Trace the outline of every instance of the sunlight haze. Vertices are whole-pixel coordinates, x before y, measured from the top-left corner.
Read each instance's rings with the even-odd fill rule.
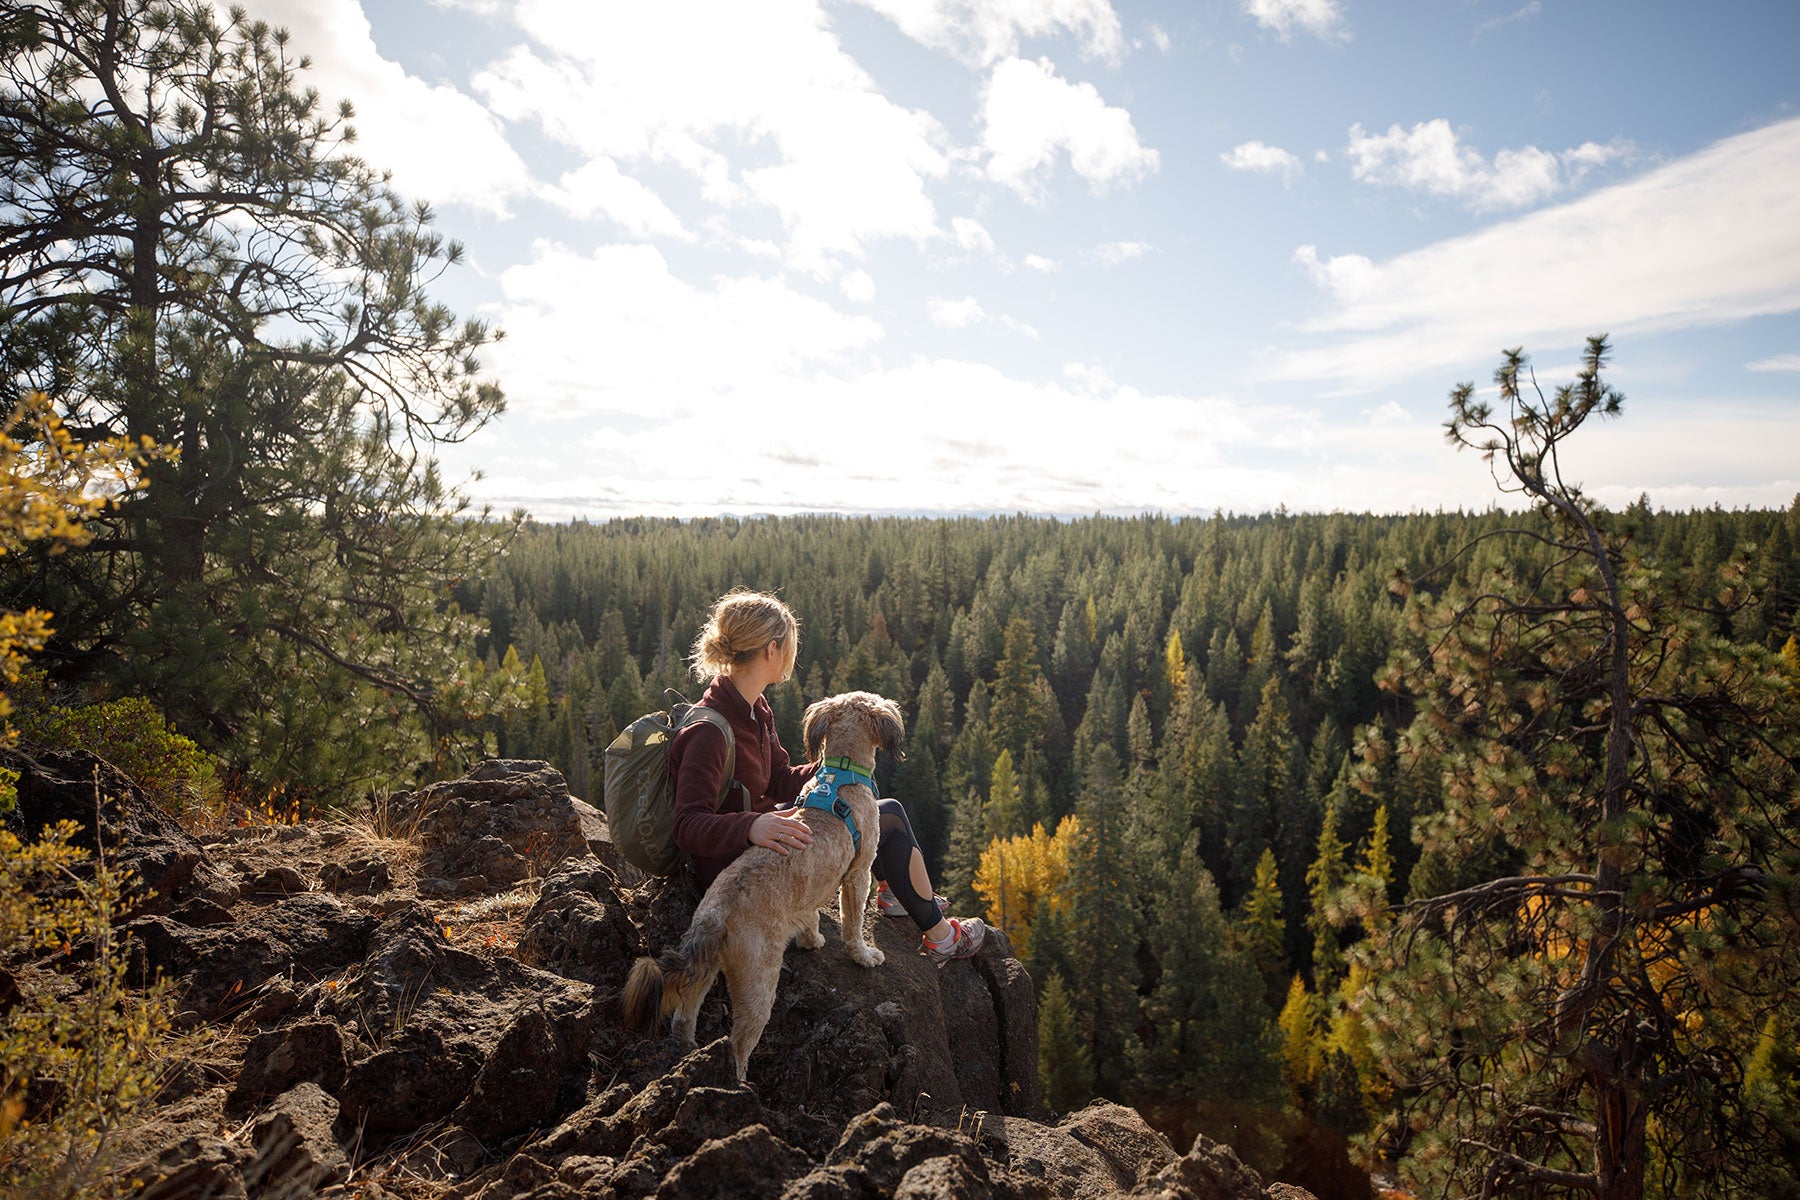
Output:
[[[444,460],[478,500],[543,518],[823,511],[1092,513],[1485,508],[1495,496],[1480,462],[1443,444],[1444,394],[1460,380],[1486,384],[1503,347],[1525,345],[1545,386],[1568,379],[1585,336],[1609,331],[1625,417],[1578,439],[1571,465],[1606,504],[1786,506],[1800,488],[1800,73],[1800,10],[1789,4],[1358,3],[1354,0],[1107,4],[1106,0],[855,0],[613,5],[573,0],[438,0],[434,5],[280,0],[252,13],[291,30],[323,95],[356,103],[359,151],[436,209],[439,226],[469,251],[434,294],[506,330],[487,360],[509,396],[509,413]]]

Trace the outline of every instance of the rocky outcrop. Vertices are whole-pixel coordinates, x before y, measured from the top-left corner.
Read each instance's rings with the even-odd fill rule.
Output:
[[[701,1007],[698,1048],[642,1038],[619,1021],[619,988],[635,957],[668,948],[685,928],[698,897],[681,878],[633,885],[602,858],[604,821],[543,764],[498,762],[412,796],[424,840],[419,888],[410,861],[386,872],[369,839],[307,826],[222,838],[185,869],[229,885],[203,910],[150,912],[124,924],[133,979],[171,981],[188,1022],[231,1030],[229,1068],[189,1070],[165,1100],[184,1115],[167,1143],[133,1142],[148,1154],[130,1168],[149,1197],[389,1194],[480,1200],[751,1196],[806,1200],[1167,1197],[1171,1200],[1269,1200],[1277,1195],[1225,1149],[1205,1142],[1181,1156],[1131,1109],[1100,1103],[1050,1124],[1038,1089],[1036,1012],[1032,984],[999,931],[975,958],[939,965],[922,957],[910,923],[868,915],[887,962],[872,971],[853,963],[829,918],[823,948],[787,951],[772,1019],[740,1085],[728,1041],[730,1006],[723,985]],[[511,904],[513,936],[470,936],[470,925]],[[529,877],[536,889],[490,898],[505,881]],[[176,887],[168,895],[191,906],[199,899]]]
[[[561,773],[541,760],[486,760],[461,779],[436,784],[389,802],[395,810],[416,813],[423,856],[419,893],[429,896],[462,896],[503,891],[567,859],[613,850],[603,813],[571,794]]]
[[[451,947],[431,912],[415,901],[389,916],[370,937],[368,955],[316,1001],[316,1013],[355,1030],[359,1051],[339,1094],[346,1116],[374,1140],[396,1135],[446,1117],[495,1144],[578,1103],[585,1080],[584,1054],[594,1013],[592,991],[502,956],[489,959]]]
[[[0,815],[0,823],[25,840],[36,841],[46,828],[64,820],[78,827],[72,843],[93,852],[104,853],[109,864],[132,879],[129,893],[139,913],[167,913],[185,900],[229,904],[236,897],[230,883],[208,860],[197,841],[145,797],[136,783],[108,762],[86,751],[23,751],[0,748],[0,767],[18,772],[15,807]]]
[[[546,879],[527,918],[515,951],[521,961],[573,980],[616,988],[622,985],[633,961],[644,952],[642,941],[619,890],[617,878],[595,860],[587,860]]]
[[[124,924],[131,981],[141,985],[162,977],[175,984],[182,1012],[192,1020],[214,1020],[234,1015],[250,1005],[261,987],[273,980],[319,980],[361,957],[377,921],[325,895],[309,893],[283,898],[232,926],[191,927],[171,917],[152,916]]]
[[[1044,1115],[1037,1069],[1036,1009],[1033,988],[1003,931],[993,931],[977,957],[939,965],[921,955],[916,931],[909,921],[868,916],[886,961],[873,972],[850,961],[828,915],[822,923],[828,945],[814,953],[791,948],[768,1028],[749,1064],[749,1080],[763,1094],[779,1094],[793,1103],[847,1113],[862,1112],[885,1100],[911,1119],[953,1123],[963,1113],[986,1112],[1035,1117]],[[656,955],[680,939],[698,899],[689,885],[677,878],[650,885],[641,927],[646,953]],[[721,985],[702,1007],[698,1027],[700,1041],[730,1033],[729,1008]]]

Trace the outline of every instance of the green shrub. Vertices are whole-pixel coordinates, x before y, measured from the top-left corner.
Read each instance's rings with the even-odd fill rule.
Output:
[[[132,697],[71,706],[54,703],[43,686],[42,677],[28,674],[14,693],[21,702],[13,722],[25,744],[46,749],[85,749],[108,761],[136,782],[152,802],[174,815],[216,802],[220,789],[215,760],[190,739],[174,731],[154,704],[146,698]]]

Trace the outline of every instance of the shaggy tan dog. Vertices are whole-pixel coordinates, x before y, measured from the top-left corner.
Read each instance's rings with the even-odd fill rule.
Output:
[[[844,784],[837,794],[847,801],[861,842],[856,847],[845,821],[825,810],[807,809],[802,816],[814,835],[810,846],[786,856],[766,847],[751,846],[720,874],[703,897],[680,944],[657,960],[640,957],[629,976],[622,1001],[626,1024],[654,1037],[662,1018],[674,1012],[674,1031],[692,1045],[699,1007],[721,969],[726,977],[733,1017],[731,1037],[740,1080],[772,1010],[784,951],[790,939],[806,950],[823,946],[818,914],[838,893],[841,931],[852,960],[868,968],[881,964],[884,955],[867,940],[863,922],[871,887],[871,869],[880,832],[876,798],[869,786]],[[878,745],[898,761],[904,726],[896,703],[868,692],[850,692],[810,705],[803,717],[803,736],[808,758],[845,757],[871,775]]]

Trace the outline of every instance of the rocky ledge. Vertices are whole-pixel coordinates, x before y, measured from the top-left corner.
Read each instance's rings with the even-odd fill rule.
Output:
[[[172,1068],[155,1115],[126,1135],[117,1160],[148,1198],[442,1197],[451,1200],[747,1196],[805,1200],[1158,1197],[1168,1200],[1300,1200],[1310,1192],[1263,1181],[1227,1148],[1202,1138],[1182,1155],[1131,1109],[1102,1101],[1053,1121],[1039,1095],[1034,989],[1002,933],[971,959],[934,967],[902,923],[869,916],[888,962],[871,972],[853,964],[831,926],[823,949],[787,952],[775,1011],[742,1086],[732,1070],[726,989],[717,986],[701,1012],[699,1049],[642,1039],[619,1024],[619,990],[634,958],[674,943],[697,899],[682,881],[646,880],[616,858],[602,817],[543,762],[489,761],[467,776],[394,799],[379,820],[241,829],[201,844],[155,813],[126,778],[90,756],[6,754],[21,775],[20,804],[7,823],[27,837],[57,818],[77,821],[89,845],[124,846],[144,887],[124,924],[132,979],[172,982],[192,1050]],[[22,977],[59,970],[50,959],[3,964]]]

